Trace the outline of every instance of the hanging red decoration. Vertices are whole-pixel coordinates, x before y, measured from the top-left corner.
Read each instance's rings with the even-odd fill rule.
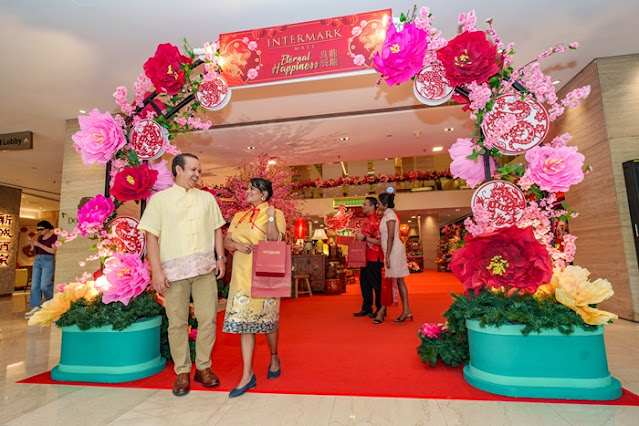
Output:
[[[305,237],[307,233],[307,222],[306,220],[302,218],[298,218],[294,223],[294,230],[296,238],[301,239]]]
[[[401,237],[402,236],[407,236],[409,231],[409,225],[407,224],[400,224],[399,229]]]

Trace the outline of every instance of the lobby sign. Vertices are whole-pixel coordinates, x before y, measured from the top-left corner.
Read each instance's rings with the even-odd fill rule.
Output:
[[[33,133],[30,131],[25,131],[23,132],[19,132],[0,134],[0,151],[17,150],[25,150],[33,148],[32,139],[33,141]]]
[[[377,11],[301,23],[229,33],[220,35],[220,64],[223,76],[231,87],[255,85],[341,73],[363,71],[371,68],[373,57],[381,49],[392,14],[391,8]],[[354,61],[355,56],[362,61],[362,65],[356,65]]]

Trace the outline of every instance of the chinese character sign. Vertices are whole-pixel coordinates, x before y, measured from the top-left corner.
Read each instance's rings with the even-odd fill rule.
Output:
[[[385,37],[391,15],[391,9],[289,25],[258,29],[220,35],[220,63],[223,75],[230,87],[267,83],[291,79],[306,78],[329,74],[368,70],[376,53],[380,50]]]
[[[17,218],[12,214],[0,214],[0,268],[15,267],[15,251],[13,247],[17,242]]]

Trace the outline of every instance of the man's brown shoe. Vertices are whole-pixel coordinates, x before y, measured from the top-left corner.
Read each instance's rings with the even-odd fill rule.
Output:
[[[194,378],[195,381],[202,383],[203,386],[207,387],[211,387],[219,385],[219,380],[215,373],[212,372],[209,367],[201,370],[196,370]]]
[[[181,373],[178,374],[173,386],[173,394],[176,396],[184,396],[188,394],[190,390],[190,377],[189,373]]]

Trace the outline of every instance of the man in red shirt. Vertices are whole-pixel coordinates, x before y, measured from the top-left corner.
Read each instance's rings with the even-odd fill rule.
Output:
[[[373,300],[373,291],[375,294],[375,306],[378,311],[381,306],[381,290],[383,259],[384,259],[381,244],[381,237],[379,229],[381,219],[377,217],[377,199],[374,197],[368,197],[363,201],[362,210],[366,217],[361,226],[361,229],[356,232],[355,236],[358,240],[367,242],[366,257],[367,263],[366,267],[362,267],[360,273],[360,284],[363,300],[361,311],[353,314],[356,316],[365,316],[374,317],[375,315],[372,310]]]

